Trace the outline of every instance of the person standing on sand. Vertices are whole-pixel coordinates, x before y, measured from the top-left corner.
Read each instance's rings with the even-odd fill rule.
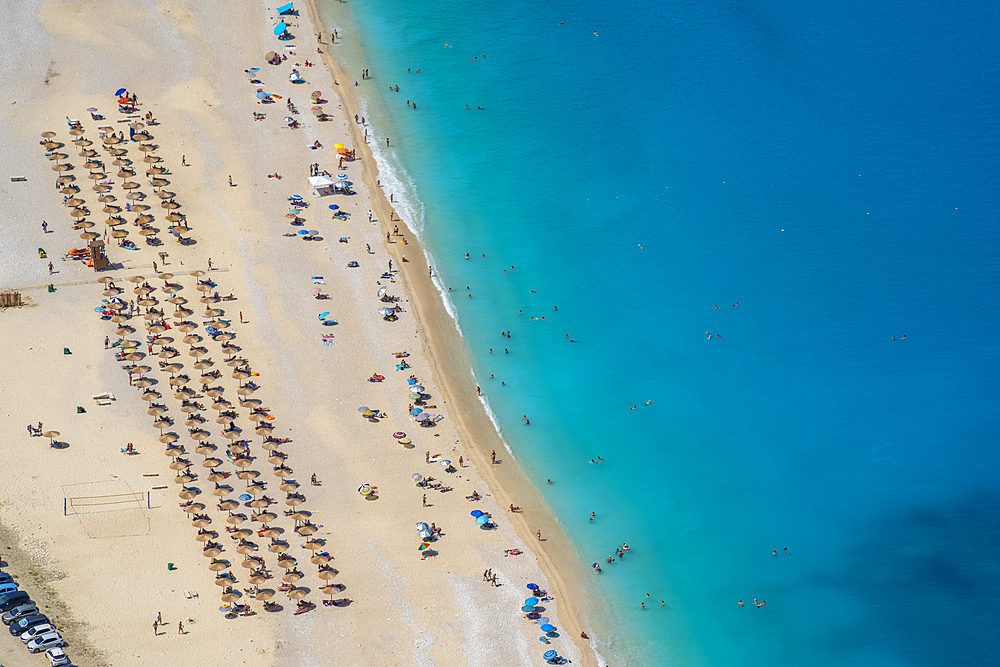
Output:
[[[423,494],[422,499],[422,506],[425,507],[427,506],[426,499],[427,498],[426,494]]]
[[[153,623],[154,637],[158,635],[158,630],[159,622],[155,619]]]
[[[106,336],[105,339],[104,345],[105,349],[108,349],[110,340],[108,336]]]
[[[540,541],[542,540],[541,533],[540,529],[536,531],[536,537],[538,541]]]
[[[184,634],[184,630],[182,622],[179,622],[178,625],[178,634]]]
[[[496,464],[496,453],[494,449],[491,454],[491,460],[493,464]]]

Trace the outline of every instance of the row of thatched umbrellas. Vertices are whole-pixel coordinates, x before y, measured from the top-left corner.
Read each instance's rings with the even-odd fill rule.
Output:
[[[88,242],[100,236],[91,230],[94,224],[86,219],[91,213],[80,196],[80,187],[74,184],[75,176],[65,173],[74,168],[70,164],[62,162],[69,155],[57,151],[65,146],[54,140],[56,133],[48,131],[42,133],[48,159],[55,161],[52,169],[60,173],[57,181],[61,193],[68,197],[63,203],[72,208],[70,214],[74,219],[74,229],[82,230],[81,238]],[[127,222],[120,214],[121,208],[113,204],[117,200],[110,192],[113,188],[106,182],[109,177],[103,172],[104,164],[94,158],[99,154],[89,147],[94,143],[83,137],[84,131],[80,129],[72,129],[69,134],[78,137],[71,142],[81,149],[78,155],[87,159],[85,166],[90,170],[87,178],[96,182],[92,189],[98,193],[98,201],[104,204],[102,211],[109,216],[105,223],[114,229],[110,235],[119,239],[127,237],[128,231],[116,227]],[[126,191],[125,198],[131,202],[129,209],[140,214],[135,221],[141,228],[139,234],[143,236],[154,236],[160,230],[150,227],[154,217],[144,212],[150,210],[148,205],[140,203],[145,197],[138,189],[140,184],[129,179],[135,175],[130,159],[124,158],[128,151],[117,146],[122,140],[112,134],[102,139],[103,147],[113,158],[111,164],[119,169],[116,176],[123,179],[122,186]],[[175,194],[161,189],[170,182],[161,177],[168,170],[156,165],[161,159],[150,154],[158,147],[143,142],[137,149],[145,154],[143,161],[149,165],[146,174],[156,190],[155,195],[162,200],[161,207],[168,210],[166,219],[173,223],[183,222],[186,217],[176,212],[180,205],[173,201]],[[148,141],[151,137],[147,134],[140,132],[132,135],[135,140]],[[139,122],[129,125],[133,130],[140,130],[145,126]]]
[[[172,295],[167,301],[175,306],[174,317],[181,320],[174,328],[186,334],[182,341],[190,346],[188,354],[196,359],[193,367],[201,371],[202,394],[213,399],[212,408],[218,411],[217,423],[223,425],[222,435],[230,441],[227,451],[237,469],[236,476],[246,482],[246,495],[254,498],[248,504],[255,512],[253,518],[262,523],[261,536],[272,538],[267,550],[278,555],[278,566],[286,570],[281,579],[292,587],[287,592],[291,599],[303,599],[310,589],[294,586],[302,577],[295,559],[287,554],[288,542],[280,538],[284,530],[268,525],[278,517],[268,510],[272,500],[262,495],[265,489],[248,453],[249,442],[241,438],[243,431],[234,425],[237,415],[233,405],[223,397],[224,387],[213,385],[222,375],[207,356],[208,350],[199,344],[205,339],[195,332],[198,325],[186,318],[193,313],[178,294],[183,288],[177,283],[172,283],[173,274],[162,273],[157,277],[164,281],[163,291]],[[259,548],[247,539],[254,531],[239,526],[247,520],[244,514],[233,513],[241,504],[226,497],[235,491],[227,484],[222,484],[230,474],[217,470],[223,461],[215,456],[218,448],[207,441],[211,434],[202,426],[206,421],[200,414],[199,393],[187,387],[190,378],[179,374],[184,365],[171,359],[181,354],[170,346],[174,339],[161,335],[167,331],[166,316],[155,308],[159,301],[150,295],[154,288],[140,275],[127,279],[133,283],[139,306],[147,308],[145,328],[153,337],[150,344],[159,346],[160,367],[171,374],[168,382],[187,417],[185,422],[197,453],[205,457],[201,464],[210,471],[206,479],[215,484],[212,494],[220,498],[218,509],[227,512],[228,534],[238,542],[236,551],[244,555],[241,566],[250,570],[249,582],[256,586],[267,581],[263,558],[253,555]],[[219,301],[210,282],[199,280],[196,288],[204,294],[200,299],[206,306],[205,314],[214,340],[222,343],[222,351],[230,356],[225,363],[233,368],[232,377],[239,380],[239,406],[249,409],[248,419],[253,422],[275,474],[281,481],[279,488],[287,493],[286,504],[292,508],[288,514],[295,522],[294,531],[307,539],[304,547],[313,553],[309,560],[320,568],[316,575],[326,583],[338,574],[327,565],[331,557],[317,552],[325,541],[311,537],[318,529],[310,520],[310,512],[296,508],[306,500],[297,490],[299,484],[290,478],[293,470],[285,465],[286,455],[276,449],[271,418],[258,399],[249,398],[256,390],[256,385],[243,382],[251,376],[248,362],[238,356],[239,348],[231,343],[234,337],[221,309],[211,307]],[[204,543],[203,554],[212,559],[208,569],[217,572],[216,583],[224,589],[222,600],[235,603],[242,595],[231,586],[237,582],[228,561],[218,559],[224,548],[214,540],[219,534],[209,529],[212,520],[203,511],[206,505],[196,501],[202,490],[188,485],[197,478],[190,471],[191,462],[183,457],[186,452],[175,433],[163,433],[174,424],[165,414],[167,408],[155,403],[162,396],[145,375],[151,369],[147,366],[133,366],[127,369],[140,377],[132,383],[143,391],[141,398],[151,403],[147,413],[154,418],[153,426],[161,431],[159,439],[166,447],[165,454],[172,459],[169,467],[177,472],[175,482],[182,485],[179,494],[186,512],[193,515],[192,525],[199,529],[196,539]],[[128,361],[141,361],[145,355],[138,351],[139,341],[124,339],[136,331],[126,324],[125,304],[116,304],[111,320],[120,325],[117,331]],[[106,287],[105,296],[115,296],[123,292],[110,277],[101,277]],[[267,602],[274,594],[273,590],[259,589],[254,597]],[[320,590],[330,595],[342,589],[338,584],[327,584]],[[192,275],[200,279],[204,272],[195,270]]]

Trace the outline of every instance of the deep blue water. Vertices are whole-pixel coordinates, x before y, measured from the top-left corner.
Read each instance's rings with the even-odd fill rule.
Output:
[[[613,665],[995,665],[1000,573],[998,318],[998,85],[1000,7],[994,3],[867,2],[861,3],[584,1],[417,2],[358,0],[325,5],[326,17],[346,35],[339,54],[351,75],[366,66],[374,76],[358,88],[377,137],[392,136],[392,152],[379,151],[384,180],[408,221],[420,230],[467,341],[476,374],[515,457],[536,481],[586,560],[605,566],[584,602],[605,655]],[[623,562],[603,562],[623,540],[633,548]]]

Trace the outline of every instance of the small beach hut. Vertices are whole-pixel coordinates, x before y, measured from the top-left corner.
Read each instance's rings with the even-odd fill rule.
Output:
[[[320,175],[307,178],[312,187],[314,195],[318,194],[322,196],[334,193],[334,181],[326,176]]]

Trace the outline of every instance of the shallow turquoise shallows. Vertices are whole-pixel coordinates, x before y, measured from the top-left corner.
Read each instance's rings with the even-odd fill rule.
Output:
[[[358,0],[324,5],[324,17],[345,37],[336,50],[362,99],[387,190],[421,236],[472,355],[476,377],[513,454],[538,485],[581,553],[581,568],[600,562],[582,601],[602,653],[613,666],[808,666],[996,665],[995,632],[1000,626],[1000,472],[998,400],[998,117],[1000,54],[997,3],[864,2],[526,1],[489,2]],[[606,560],[623,541],[632,547],[624,559]]]

